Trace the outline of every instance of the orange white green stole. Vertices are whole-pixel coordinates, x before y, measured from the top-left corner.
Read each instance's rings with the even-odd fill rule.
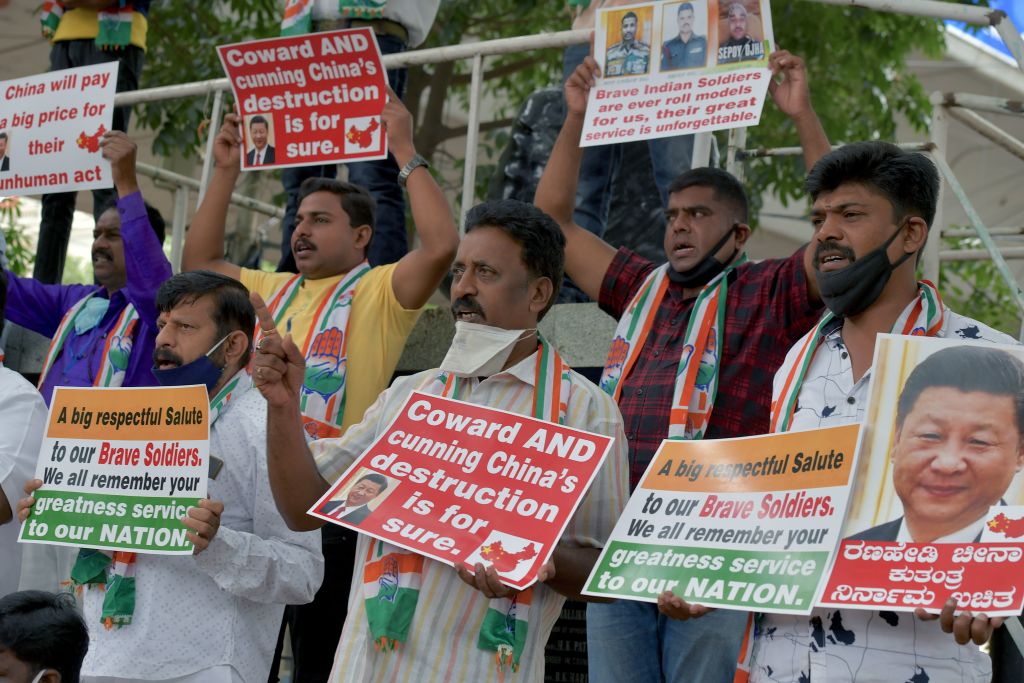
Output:
[[[371,636],[378,650],[391,650],[406,641],[418,600],[424,563],[423,556],[372,538],[364,567],[363,592]],[[478,636],[477,648],[495,652],[497,669],[517,671],[526,641],[533,591],[532,587],[506,598],[492,598]],[[541,337],[537,353],[533,416],[538,419],[564,424],[571,384],[570,369],[551,345]],[[446,397],[457,398],[464,384],[463,379],[443,372],[425,390]]]
[[[131,2],[122,4],[115,4],[104,9],[96,10],[98,30],[95,42],[101,49],[116,49],[128,46],[131,40],[132,18],[133,8]],[[48,39],[52,39],[57,30],[65,10],[64,3],[57,0],[46,0],[42,5],[40,19],[42,35]]]
[[[341,278],[336,286],[329,291],[320,302],[314,316],[314,323],[306,338],[302,351],[306,361],[305,376],[300,398],[300,407],[307,433],[314,439],[340,436],[345,407],[345,390],[347,371],[347,353],[349,334],[349,321],[357,285],[363,276],[372,269],[365,261]],[[268,309],[279,329],[287,311],[302,285],[305,277],[296,275],[288,279],[269,300]],[[255,339],[257,343],[264,335],[257,324]]]
[[[133,305],[127,304],[106,339],[100,368],[93,380],[93,386],[102,387],[120,387],[123,383],[134,341],[133,334],[139,319],[137,312]],[[41,388],[49,371],[60,354],[67,339],[74,328],[74,320],[95,292],[75,303],[65,314],[52,339],[45,358],[37,387]]]
[[[312,28],[312,12],[314,0],[287,0],[281,27],[280,35],[285,36],[305,34],[310,32]],[[355,18],[367,20],[383,18],[386,0],[336,0],[340,15],[345,18]]]
[[[780,395],[773,398],[771,410],[770,431],[774,433],[789,431],[803,382],[826,327],[836,317],[830,312],[826,312],[821,321],[794,346],[800,349],[795,357],[787,359],[778,371],[786,378]],[[898,318],[891,332],[909,336],[934,336],[941,330],[944,320],[944,307],[937,289],[930,281],[922,280],[919,284],[918,296],[912,308]],[[748,683],[753,652],[755,623],[760,616],[751,613],[748,617],[733,683]]]
[[[748,259],[743,255],[702,288],[694,304],[688,323],[676,376],[668,439],[703,439],[709,423],[718,387],[718,365],[721,358],[729,273]],[[618,402],[622,389],[622,382],[628,375],[639,356],[649,334],[657,312],[669,286],[668,264],[664,264],[650,274],[619,320],[599,386]]]

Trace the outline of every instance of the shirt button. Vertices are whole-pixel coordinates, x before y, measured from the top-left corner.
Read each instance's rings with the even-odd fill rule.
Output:
[[[845,360],[846,359],[847,359],[849,355],[848,352],[844,351],[841,354],[841,358]]]
[[[850,395],[847,399],[847,403],[851,405],[852,405],[856,403],[856,401],[855,397],[851,396]]]
[[[641,388],[639,389],[637,389],[635,393],[636,396],[642,396],[643,394],[643,389]]]
[[[674,318],[670,320],[670,325],[674,326],[678,323],[678,319]]]
[[[661,351],[655,350],[652,355],[654,357],[659,357]]]

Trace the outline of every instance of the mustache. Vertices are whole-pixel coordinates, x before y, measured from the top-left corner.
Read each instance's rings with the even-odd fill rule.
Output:
[[[483,310],[475,300],[470,297],[461,297],[452,303],[451,310],[453,315],[457,316],[462,313],[473,313],[478,315],[482,318],[486,320],[486,316]]]
[[[857,260],[855,254],[851,248],[837,243],[825,242],[827,243],[819,243],[816,247],[814,257],[815,264],[819,264],[823,255],[828,254],[837,254],[848,260],[851,263]]]
[[[295,240],[293,247],[293,251],[299,247],[302,246],[312,250],[316,250],[316,246],[310,241],[306,238],[300,237]]]
[[[175,363],[178,367],[184,363],[180,356],[167,349],[161,348],[154,349],[153,358],[154,364],[164,361],[169,361]]]
[[[101,256],[111,261],[113,260],[113,256],[111,250],[104,248],[100,247],[92,250],[92,256],[94,260],[97,256]]]

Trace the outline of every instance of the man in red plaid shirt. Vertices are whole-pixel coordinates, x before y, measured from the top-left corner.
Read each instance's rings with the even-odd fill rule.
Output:
[[[702,168],[684,172],[670,184],[664,245],[668,263],[660,267],[625,248],[617,250],[572,222],[581,152],[579,146],[588,96],[599,68],[590,56],[566,82],[567,117],[536,194],[536,205],[558,221],[566,237],[566,274],[619,323],[600,386],[617,398],[629,443],[631,484],[634,488],[664,438],[722,438],[768,433],[773,377],[789,349],[823,314],[809,255],[803,247],[788,258],[751,263],[743,252],[749,233],[746,193],[737,179],[720,169]],[[681,621],[661,616],[655,604],[620,600],[611,604],[588,604],[587,623],[590,678],[596,683],[626,680],[648,682],[687,680],[732,682],[746,617],[744,612],[725,610],[707,613],[706,618]],[[769,88],[777,107],[792,119],[800,138],[808,169],[831,148],[812,107],[802,59],[780,50],[769,59],[774,78]]]

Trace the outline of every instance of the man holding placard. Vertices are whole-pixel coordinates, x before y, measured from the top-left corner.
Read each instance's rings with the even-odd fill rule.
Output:
[[[508,681],[501,669],[511,665],[523,680],[543,680],[544,645],[564,600],[563,595],[577,595],[625,500],[625,442],[614,402],[563,364],[556,351],[536,334],[537,323],[552,304],[562,279],[564,239],[551,219],[531,206],[506,199],[477,206],[467,215],[467,229],[453,267],[452,310],[456,320],[456,339],[440,368],[397,380],[343,437],[305,444],[298,410],[304,367],[301,351],[289,337],[283,339],[267,309],[257,306],[264,336],[254,363],[254,380],[268,401],[268,459],[277,503],[292,529],[316,529],[323,521],[305,514],[337,478],[386,430],[414,390],[546,420],[614,438],[611,449],[539,577],[541,582],[520,593],[502,584],[494,567],[455,568],[410,552],[385,552],[379,541],[360,534],[357,571],[363,574],[365,596],[355,592],[350,598],[348,618],[335,660],[335,678],[352,682],[425,679],[472,681]],[[388,610],[375,596],[396,587],[402,604]]]
[[[904,151],[889,143],[876,141],[847,145],[823,157],[809,173],[805,188],[814,201],[813,275],[828,311],[811,332],[793,346],[775,377],[771,416],[771,431],[809,429],[864,421],[872,359],[877,335],[887,333],[975,339],[988,342],[1013,343],[1013,339],[945,307],[933,283],[916,280],[917,259],[927,240],[936,210],[940,179],[934,166],[924,155]],[[906,613],[845,609],[816,609],[809,618],[767,614],[757,618],[749,674],[750,681],[794,680],[803,676],[813,682],[829,680],[911,680],[923,670],[933,680],[990,680],[991,666],[988,656],[976,647],[989,639],[993,625],[988,619],[965,612],[954,618],[956,603],[952,600],[943,610],[940,623],[919,620]],[[942,631],[953,632],[957,645]]]
[[[206,498],[183,519],[196,554],[175,556],[116,552],[104,562],[107,552],[82,550],[71,579],[84,588],[85,614],[93,641],[83,668],[85,681],[259,681],[266,680],[284,605],[311,600],[322,578],[322,559],[317,538],[289,531],[273,504],[263,452],[265,445],[265,404],[245,370],[250,358],[255,316],[245,288],[239,282],[212,272],[179,273],[162,285],[157,296],[160,329],[152,369],[162,386],[206,385],[210,402],[210,475]],[[24,520],[34,500],[28,497],[19,504],[19,516]],[[174,647],[168,647],[167,634],[175,634]]]
[[[163,251],[164,221],[158,212],[143,202],[135,172],[136,144],[122,132],[112,131],[105,134],[100,143],[105,158],[109,160],[118,197],[117,204],[104,209],[97,220],[92,249],[93,274],[98,285],[48,285],[7,272],[9,284],[8,320],[52,339],[39,380],[39,388],[48,403],[55,386],[149,386],[155,383],[150,371],[157,317],[154,301],[157,289],[171,274],[171,266]]]
[[[600,385],[619,402],[630,444],[631,485],[635,487],[664,438],[694,439],[745,436],[766,432],[772,372],[782,362],[785,350],[820,317],[819,298],[811,275],[810,252],[802,248],[788,258],[749,263],[743,251],[749,235],[746,193],[737,179],[720,169],[702,168],[682,172],[669,187],[664,244],[668,264],[658,267],[625,248],[617,250],[574,223],[573,206],[582,150],[579,146],[588,99],[599,71],[596,61],[590,56],[565,83],[568,114],[536,193],[536,205],[557,219],[566,238],[566,272],[581,289],[619,322]],[[698,622],[674,622],[661,616],[654,604],[620,600],[611,604],[588,604],[588,653],[591,680],[615,682],[623,680],[663,681],[688,677],[706,682],[731,680],[740,643],[745,615],[724,610]],[[773,73],[785,77],[769,87],[777,106],[794,121],[809,165],[829,150],[830,146],[812,107],[802,59],[780,50],[769,60]]]

